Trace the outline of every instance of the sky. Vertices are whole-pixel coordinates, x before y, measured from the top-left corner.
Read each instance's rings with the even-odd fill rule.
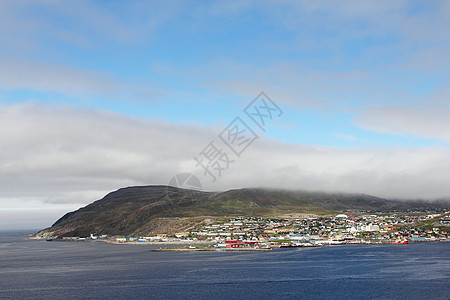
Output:
[[[8,0],[0,2],[0,229],[44,228],[50,225],[65,213],[86,205],[121,187],[154,184],[166,185],[188,173],[199,179],[202,190],[215,191],[246,187],[262,187],[333,192],[363,193],[393,199],[450,199],[450,44],[450,1],[361,1],[357,0],[327,1],[98,1]]]

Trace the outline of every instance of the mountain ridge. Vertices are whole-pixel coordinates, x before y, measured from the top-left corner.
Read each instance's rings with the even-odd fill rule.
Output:
[[[449,207],[448,203],[434,203],[422,201],[414,201],[408,202],[388,199],[362,194],[329,193],[258,188],[248,188],[234,189],[222,192],[209,192],[197,191],[162,185],[124,187],[109,193],[101,199],[95,201],[90,204],[75,211],[67,213],[59,219],[50,227],[40,231],[35,235],[68,236],[86,236],[90,234],[127,235],[146,235],[158,233],[172,233],[202,225],[206,218],[222,218],[226,216],[273,216],[291,213],[304,213],[331,214],[351,209],[360,210],[399,210],[423,207]]]

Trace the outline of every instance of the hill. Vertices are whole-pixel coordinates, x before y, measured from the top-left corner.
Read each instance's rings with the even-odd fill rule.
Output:
[[[87,236],[91,233],[97,234],[120,235],[144,235],[192,230],[209,222],[208,218],[213,219],[229,216],[275,216],[290,213],[305,213],[330,214],[349,209],[364,210],[396,210],[430,206],[430,203],[418,201],[412,202],[389,200],[362,194],[325,193],[253,188],[236,189],[223,192],[205,192],[182,189],[168,186],[139,186],[123,188],[108,194],[103,198],[73,212],[69,212],[57,221],[50,227],[40,231],[36,235],[69,236]]]

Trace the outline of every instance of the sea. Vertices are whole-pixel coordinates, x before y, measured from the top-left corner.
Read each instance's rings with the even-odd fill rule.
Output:
[[[53,242],[30,240],[25,237],[32,231],[0,232],[0,299],[7,299],[450,299],[450,242],[428,242],[400,245],[340,245],[315,248],[295,248],[279,249],[269,252],[151,252],[161,246],[153,245],[114,245],[101,242]]]

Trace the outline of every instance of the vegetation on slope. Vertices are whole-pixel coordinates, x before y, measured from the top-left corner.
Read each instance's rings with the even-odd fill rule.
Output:
[[[393,201],[366,195],[327,193],[265,189],[240,189],[217,193],[194,191],[165,186],[141,186],[123,188],[108,194],[103,198],[74,212],[67,213],[49,228],[42,230],[37,234],[43,234],[63,236],[87,236],[92,233],[97,234],[122,235],[145,235],[149,234],[178,232],[204,225],[205,216],[215,219],[224,216],[271,216],[289,213],[305,213],[328,214],[348,209],[373,210],[382,210],[403,209],[425,205],[418,202],[412,203]]]

